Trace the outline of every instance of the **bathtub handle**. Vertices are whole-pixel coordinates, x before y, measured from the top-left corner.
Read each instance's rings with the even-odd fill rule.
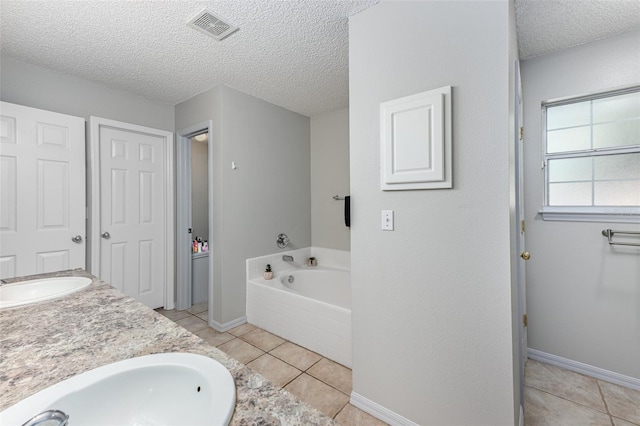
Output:
[[[283,248],[287,247],[289,243],[289,239],[287,235],[283,233],[282,233],[277,236],[276,244],[277,243],[278,248]]]

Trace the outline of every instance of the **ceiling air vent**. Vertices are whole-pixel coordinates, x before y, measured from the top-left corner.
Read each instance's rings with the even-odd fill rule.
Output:
[[[214,38],[217,40],[221,40],[238,30],[238,28],[219,17],[206,8],[205,8],[193,17],[187,24],[189,26]]]

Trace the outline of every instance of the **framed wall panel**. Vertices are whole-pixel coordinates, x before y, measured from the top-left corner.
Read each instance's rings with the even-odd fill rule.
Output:
[[[382,103],[380,107],[381,135],[381,190],[387,190],[435,189],[452,187],[451,150],[451,86],[441,88],[424,92]]]

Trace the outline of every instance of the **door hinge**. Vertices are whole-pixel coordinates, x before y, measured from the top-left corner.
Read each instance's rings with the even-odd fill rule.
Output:
[[[524,139],[524,128],[521,126],[519,129],[519,139],[522,140]]]
[[[525,220],[521,220],[520,228],[520,232],[524,234],[525,232]]]
[[[523,320],[523,326],[526,327],[528,326],[528,323],[527,314],[524,314],[523,317],[522,322]]]

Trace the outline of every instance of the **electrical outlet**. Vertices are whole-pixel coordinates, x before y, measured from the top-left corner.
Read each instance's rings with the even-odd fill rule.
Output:
[[[389,231],[393,231],[394,229],[394,211],[392,210],[382,210],[381,213],[381,229],[384,230]]]

